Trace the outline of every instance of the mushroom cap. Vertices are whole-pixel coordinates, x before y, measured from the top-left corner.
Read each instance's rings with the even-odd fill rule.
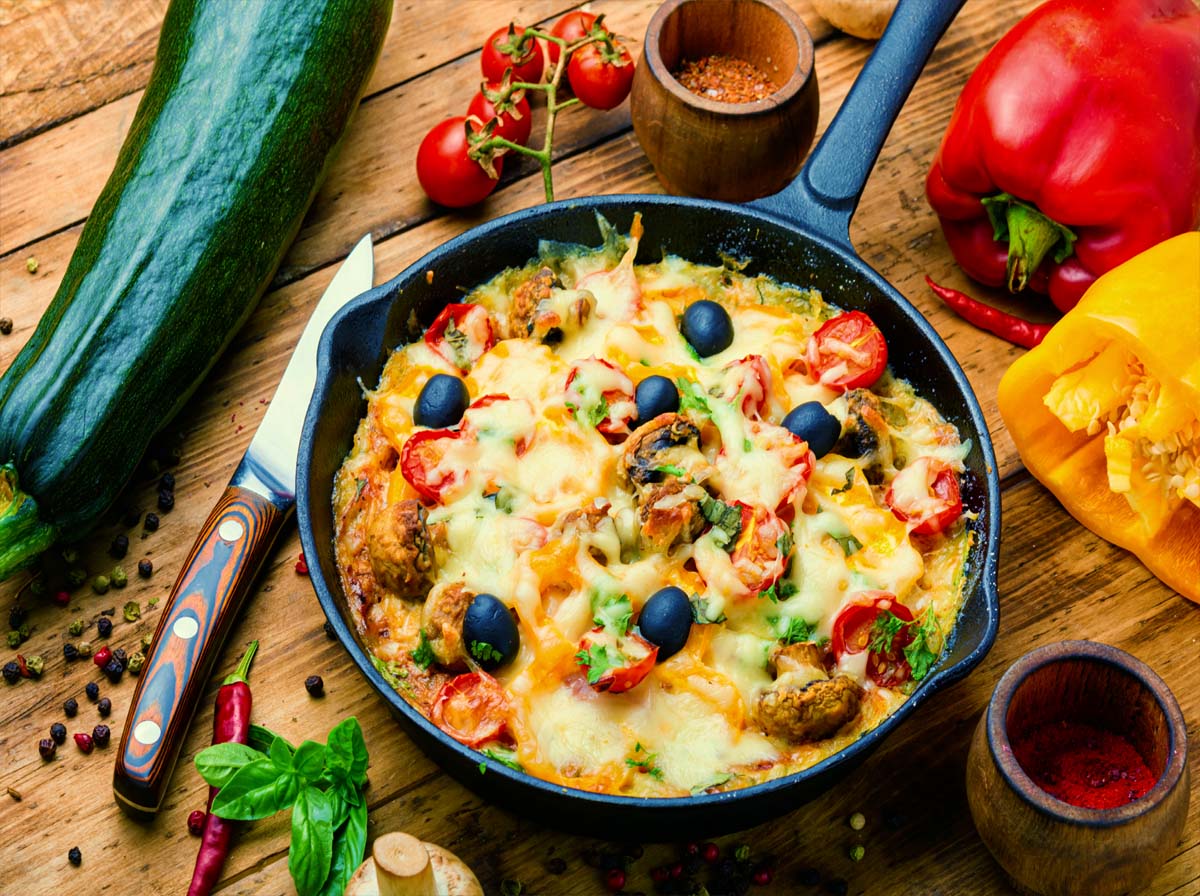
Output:
[[[457,856],[437,845],[419,840],[401,832],[393,832],[376,839],[376,848],[385,837],[397,848],[388,852],[400,858],[391,877],[394,883],[385,882],[381,888],[380,875],[374,855],[368,856],[355,872],[345,889],[345,896],[384,896],[401,893],[405,896],[484,896],[480,883],[471,871]],[[422,850],[417,847],[421,847],[428,861],[423,861]]]

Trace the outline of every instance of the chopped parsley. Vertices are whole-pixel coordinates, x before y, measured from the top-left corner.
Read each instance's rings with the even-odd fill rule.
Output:
[[[780,630],[779,639],[785,644],[799,643],[812,641],[815,633],[814,627],[801,618],[786,618],[786,625]]]
[[[389,685],[398,690],[407,688],[407,684],[403,681],[407,676],[407,671],[394,662],[386,662],[373,654],[370,658],[372,663]]]
[[[711,416],[711,409],[708,401],[709,397],[698,384],[681,376],[675,381],[680,393],[680,401],[679,410],[681,414],[691,410],[706,416]]]
[[[665,464],[653,468],[653,472],[679,477],[685,476],[687,471],[677,465],[671,464]]]
[[[725,621],[727,617],[724,613],[718,612],[715,617],[713,614],[711,603],[707,598],[703,598],[694,593],[690,599],[692,609],[693,621],[697,624],[715,624]]]
[[[732,780],[735,776],[731,773],[722,773],[706,783],[701,783],[693,786],[690,790],[692,795],[698,795],[720,786]]]
[[[632,618],[632,606],[629,597],[624,594],[613,596],[598,591],[593,594],[592,604],[594,613],[593,618],[594,625],[601,627],[619,637],[624,636],[630,629]]]
[[[868,648],[871,652],[887,654],[891,652],[897,635],[910,624],[900,618],[890,611],[884,611],[877,616],[872,624],[871,635]]]
[[[649,774],[653,779],[661,781],[663,778],[663,771],[653,764],[657,754],[647,752],[639,742],[635,746],[633,757],[625,758],[625,765],[636,769],[642,773]]]
[[[422,630],[419,635],[419,642],[417,647],[410,655],[415,664],[423,670],[427,670],[431,664],[435,661],[435,656],[424,631]]]
[[[781,555],[786,558],[790,555],[794,545],[794,540],[790,531],[786,531],[777,538],[776,546]]]
[[[746,454],[753,450],[753,444],[749,437],[745,437],[743,441],[743,450]]]
[[[596,427],[608,417],[610,411],[608,401],[602,396],[599,402],[591,407],[587,415],[587,421],[592,427]]]
[[[797,586],[789,580],[781,578],[775,582],[767,589],[759,593],[759,598],[764,598],[774,602],[781,600],[785,600],[796,594],[798,590]]]
[[[831,491],[831,495],[840,494],[849,491],[852,487],[855,479],[856,469],[855,467],[851,466],[847,471],[845,475],[845,484],[841,487]]]
[[[502,747],[491,747],[481,750],[483,755],[517,771],[524,771],[523,767],[517,759],[517,753],[513,750]]]
[[[468,650],[474,658],[480,662],[500,662],[503,658],[502,654],[494,647],[489,643],[481,641],[472,641]]]
[[[497,488],[497,490],[483,495],[484,498],[493,502],[494,506],[499,510],[510,515],[513,511],[513,497],[512,493],[502,488]]]
[[[447,323],[443,336],[446,342],[450,348],[457,366],[461,369],[465,369],[470,366],[470,359],[467,353],[468,349],[469,339],[466,333],[458,328],[452,318]]]
[[[913,635],[913,641],[904,648],[904,654],[912,669],[912,677],[914,681],[921,681],[929,672],[939,655],[930,645],[931,636],[940,636],[940,628],[931,606],[923,616]]]
[[[590,685],[596,685],[609,670],[622,667],[624,658],[615,650],[610,654],[607,646],[602,644],[592,644],[576,653],[575,658],[579,665],[587,667],[587,680]]]
[[[728,546],[732,545],[740,534],[742,529],[742,512],[740,508],[706,496],[701,503],[701,511],[706,520],[713,524],[714,529],[718,530],[724,534],[725,538],[724,544]]]
[[[843,550],[845,556],[848,557],[863,549],[863,545],[852,533],[844,536],[831,535],[838,543]]]

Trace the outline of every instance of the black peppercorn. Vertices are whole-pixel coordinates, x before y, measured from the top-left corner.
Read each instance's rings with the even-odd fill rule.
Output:
[[[326,621],[323,626],[327,638],[332,641],[336,639],[336,632],[332,624],[328,621]]]
[[[39,741],[39,752],[43,760],[48,761],[53,759],[56,753],[57,745],[55,741],[49,738],[45,738]]]
[[[147,513],[143,524],[144,528],[147,532],[155,532],[159,527],[159,517],[153,513]]]
[[[102,670],[112,684],[120,683],[124,670],[124,666],[114,657],[109,659]]]
[[[110,729],[107,725],[99,724],[93,728],[92,737],[95,745],[102,748],[106,747],[109,743],[111,734]]]
[[[116,559],[120,559],[126,556],[129,545],[128,537],[124,534],[118,534],[113,540],[109,548],[109,554]]]
[[[73,643],[67,643],[63,645],[63,652],[65,660],[69,661],[74,661],[78,659],[79,655],[77,648]]]
[[[77,867],[81,865],[82,858],[80,849],[77,847],[72,847],[68,853],[68,859],[71,864]]]
[[[9,628],[15,630],[19,630],[26,620],[26,611],[18,604],[14,604],[9,611]]]
[[[160,511],[164,512],[168,512],[173,509],[175,500],[173,492],[164,490],[159,492],[157,500],[157,506]]]
[[[5,318],[0,318],[0,334],[5,335],[10,335],[12,332],[14,324],[11,318],[3,317]]]
[[[127,652],[122,648],[116,648],[112,654],[114,659],[120,662],[123,671],[127,667],[128,661]]]
[[[85,685],[85,692],[89,700],[95,702],[99,695],[99,687],[97,683],[92,680]]]
[[[148,559],[141,559],[138,564],[138,574],[144,578],[149,578],[153,572],[153,563]]]
[[[112,620],[102,615],[97,621],[97,632],[100,637],[107,638],[111,635],[113,627]]]
[[[173,474],[169,472],[165,472],[160,479],[159,484],[160,491],[173,491],[175,488],[175,478]]]
[[[57,722],[52,724],[50,730],[50,734],[55,743],[60,744],[64,743],[67,733],[66,727],[61,723]]]
[[[76,698],[68,698],[63,704],[63,709],[66,716],[70,718],[76,716],[78,709],[78,704]]]
[[[324,686],[322,678],[317,675],[311,675],[305,681],[305,687],[310,696],[317,697],[322,697],[324,694]]]
[[[106,717],[110,714],[112,706],[111,701],[108,697],[104,697],[98,702],[97,707],[101,717]]]
[[[6,682],[11,685],[16,683],[21,676],[20,671],[20,665],[15,661],[10,661],[3,666],[3,677]]]

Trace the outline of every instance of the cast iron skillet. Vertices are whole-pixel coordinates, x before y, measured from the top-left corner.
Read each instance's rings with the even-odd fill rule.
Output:
[[[891,124],[933,48],[964,0],[902,0],[890,25],[821,142],[796,180],[780,193],[746,206],[666,196],[640,195],[602,196],[557,202],[514,213],[475,228],[430,252],[395,278],[354,300],[331,320],[320,342],[317,383],[305,423],[299,457],[297,504],[301,537],[313,584],[328,619],[364,676],[394,709],[405,729],[427,754],[466,786],[528,818],[597,836],[666,840],[743,828],[781,814],[829,788],[860,763],[930,695],[965,676],[991,648],[999,622],[996,577],[1000,524],[999,486],[994,455],[982,412],[958,363],[921,314],[852,251],[849,239],[849,220]],[[731,792],[680,798],[652,799],[602,795],[555,785],[485,759],[440,731],[391,688],[372,665],[348,615],[333,555],[332,483],[366,407],[362,388],[376,385],[389,351],[416,338],[444,304],[459,297],[458,287],[472,287],[535,256],[540,238],[593,245],[598,242],[597,213],[625,232],[639,210],[645,226],[638,261],[657,261],[665,251],[699,263],[719,263],[719,253],[752,260],[748,273],[763,272],[782,281],[816,288],[841,308],[865,310],[884,332],[894,373],[911,381],[971,442],[964,485],[964,502],[978,513],[965,581],[966,601],[950,637],[948,651],[907,702],[873,731],[814,767],[780,779]]]

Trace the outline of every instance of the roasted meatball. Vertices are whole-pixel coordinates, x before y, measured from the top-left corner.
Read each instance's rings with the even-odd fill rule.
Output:
[[[476,595],[459,583],[437,585],[429,594],[422,609],[421,628],[438,663],[445,668],[453,669],[465,667],[466,650],[462,634],[464,617]]]
[[[425,520],[425,511],[418,500],[408,499],[383,508],[374,514],[367,533],[367,544],[372,570],[377,583],[386,590],[404,598],[416,598],[423,595],[433,578],[435,563],[432,541]]]
[[[667,474],[658,469],[684,457],[691,452],[698,452],[700,433],[696,426],[678,413],[666,413],[656,417],[638,427],[626,441],[618,469],[622,484],[628,487],[637,487],[663,482]]]
[[[662,484],[649,484],[639,499],[638,514],[640,525],[640,542],[643,550],[666,552],[676,545],[693,542],[707,523],[701,509],[701,503],[707,495],[706,491],[698,485],[687,483],[676,477],[669,477]]]
[[[849,676],[841,675],[829,679],[825,666],[825,656],[821,648],[811,641],[778,647],[767,661],[769,668],[776,677],[775,684],[759,697],[755,707],[755,714],[759,724],[767,734],[780,737],[794,743],[820,740],[830,736],[858,715],[863,693],[858,683]]]

